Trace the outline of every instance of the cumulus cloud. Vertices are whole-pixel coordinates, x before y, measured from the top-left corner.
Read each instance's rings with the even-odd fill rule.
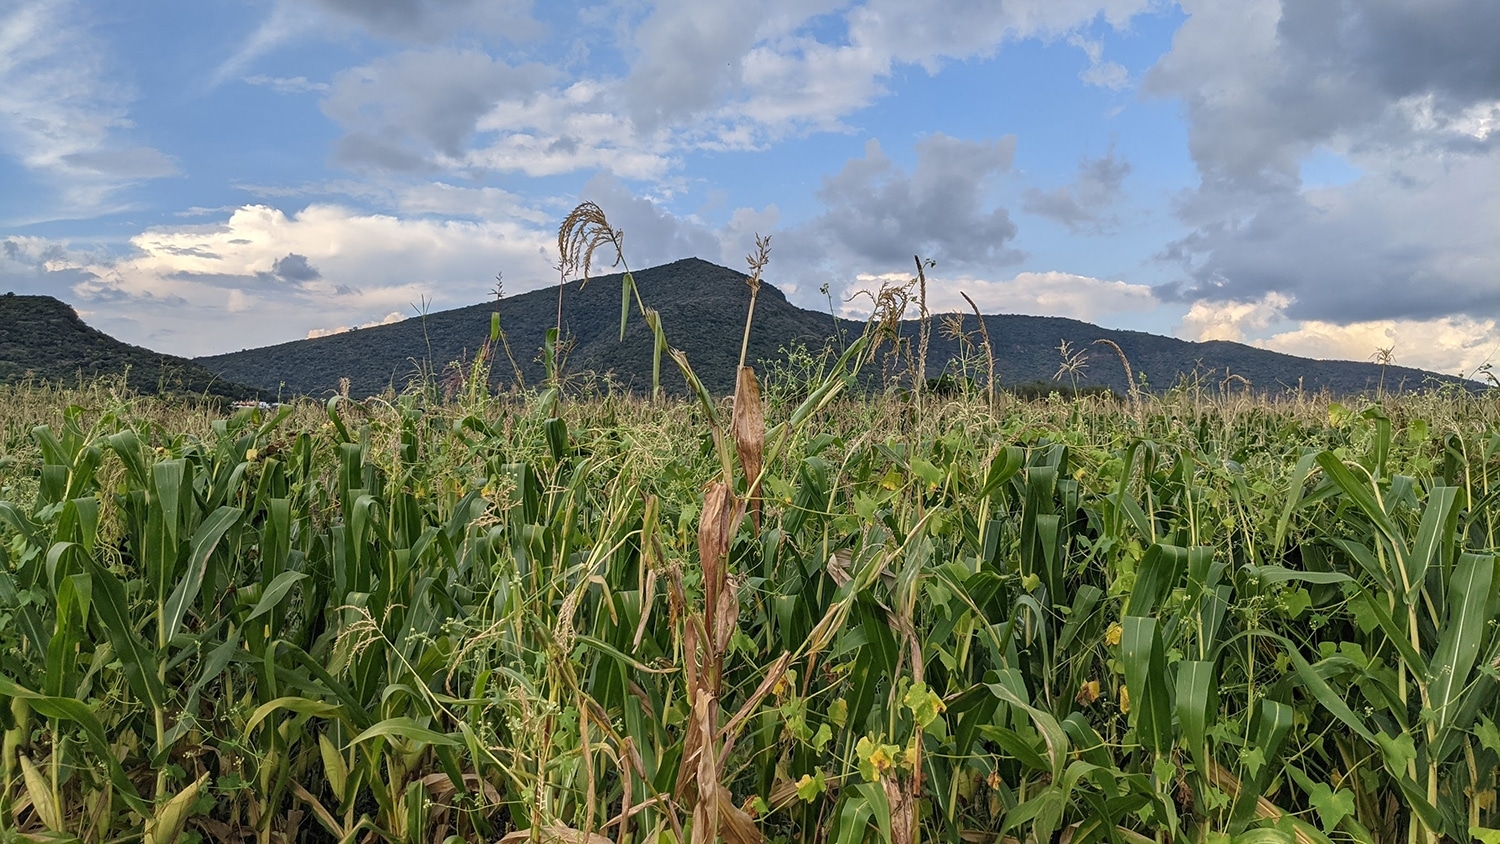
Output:
[[[54,292],[92,312],[96,326],[129,341],[177,354],[202,355],[282,341],[336,324],[354,326],[376,323],[394,313],[407,313],[421,301],[438,308],[466,305],[484,298],[496,271],[505,271],[508,285],[518,293],[553,281],[547,257],[551,233],[514,220],[478,222],[397,217],[361,212],[337,205],[313,204],[291,215],[271,206],[244,206],[217,223],[156,228],[132,237],[127,255],[70,255],[63,245],[17,240],[9,250],[34,265],[52,260]]]
[[[1049,272],[1021,272],[1007,279],[994,279],[963,275],[955,277],[929,273],[928,300],[930,312],[970,312],[970,307],[961,294],[968,294],[984,314],[1001,313],[1067,317],[1091,322],[1120,313],[1150,311],[1158,306],[1149,286],[1053,271]],[[877,291],[882,284],[907,282],[911,274],[859,274],[853,287],[858,290]],[[847,316],[863,318],[869,314],[869,296],[855,296],[845,302],[841,310]]]
[[[1106,211],[1119,198],[1123,181],[1131,169],[1128,161],[1116,156],[1113,144],[1104,156],[1094,159],[1085,158],[1081,161],[1075,183],[1048,190],[1029,188],[1023,193],[1021,207],[1023,211],[1051,219],[1067,227],[1071,232],[1100,234],[1116,221]]]
[[[1030,0],[1003,4],[948,0],[937,4],[907,0],[869,0],[851,5],[844,0],[658,0],[646,6],[611,6],[586,9],[568,55],[608,50],[610,30],[624,68],[623,76],[598,70],[609,65],[598,60],[580,74],[573,59],[552,60],[550,76],[532,65],[510,66],[481,42],[463,50],[417,50],[345,72],[334,79],[323,109],[347,130],[337,149],[340,160],[389,170],[518,171],[535,177],[602,169],[632,179],[660,180],[687,152],[758,149],[793,132],[848,129],[844,119],[885,93],[885,81],[903,65],[918,65],[933,73],[948,62],[990,55],[1011,39],[1061,37],[1103,21],[1118,28],[1152,6],[1153,0]],[[470,32],[454,24],[488,5],[468,0],[442,2],[317,0],[317,8],[374,32],[430,43],[433,33]],[[1119,66],[1103,60],[1094,47],[1092,77],[1097,84],[1119,85]],[[296,81],[254,77],[283,89],[300,88]]]
[[[49,181],[58,193],[55,206],[33,211],[38,218],[89,217],[120,208],[117,192],[131,184],[178,173],[176,163],[161,151],[125,142],[134,90],[123,81],[109,54],[85,24],[85,12],[66,0],[9,3],[0,13],[0,148]]]
[[[312,339],[344,333],[354,330],[392,324],[402,321],[407,318],[403,313],[393,311],[380,319],[353,326],[338,326],[327,328],[317,328],[309,330],[306,335],[305,339]]]
[[[452,162],[463,157],[480,119],[504,99],[529,95],[550,75],[544,67],[535,64],[513,67],[477,49],[407,50],[336,74],[330,91],[321,103],[322,111],[349,131],[339,144],[338,155],[344,161],[400,170],[417,169],[444,160]]]
[[[1281,293],[1270,293],[1258,300],[1193,303],[1177,329],[1178,335],[1191,340],[1228,340],[1313,359],[1373,360],[1381,350],[1390,350],[1396,364],[1473,377],[1482,365],[1493,363],[1500,354],[1500,323],[1495,319],[1457,315],[1422,319],[1387,319],[1335,322],[1324,320],[1295,320],[1287,316],[1293,301]]]
[[[884,152],[877,140],[867,141],[864,157],[850,159],[839,172],[826,178],[817,196],[828,210],[794,234],[800,257],[810,258],[820,253],[834,260],[878,270],[909,263],[914,252],[946,264],[997,266],[1016,262],[1023,256],[1008,245],[1018,233],[1006,210],[989,204],[987,190],[995,178],[1011,169],[1015,150],[1015,136],[983,141],[965,141],[939,133],[925,137],[916,144],[918,160],[911,173],[903,171]]]
[[[373,34],[406,40],[432,42],[462,32],[480,32],[514,41],[533,37],[541,31],[541,25],[532,18],[530,0],[312,0],[314,5]]]
[[[1500,201],[1486,185],[1500,184],[1500,60],[1487,35],[1500,28],[1500,6],[1486,0],[1380,0],[1368,3],[1315,3],[1302,0],[1255,0],[1243,3],[1184,2],[1190,16],[1175,36],[1173,50],[1146,75],[1147,91],[1181,99],[1189,122],[1189,143],[1202,181],[1178,209],[1192,233],[1166,247],[1160,257],[1182,263],[1183,278],[1163,292],[1182,301],[1258,301],[1271,292],[1289,297],[1288,317],[1336,323],[1500,315],[1500,252],[1489,233],[1500,227]],[[1341,156],[1364,175],[1348,184],[1316,187],[1301,183],[1301,166],[1314,154]]]

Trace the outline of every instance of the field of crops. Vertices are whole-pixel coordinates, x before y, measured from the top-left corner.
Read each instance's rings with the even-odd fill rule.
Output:
[[[1311,399],[1264,400],[1184,389],[1161,396],[1021,402],[1002,396],[854,395],[848,377],[858,350],[811,384],[768,377],[764,399],[653,403],[627,397],[421,393],[238,413],[226,419],[167,400],[24,387],[0,395],[0,698],[5,730],[0,819],[4,840],[150,841],[952,841],[1497,841],[1500,695],[1500,419],[1495,398],[1454,394],[1338,404]]]
[[[710,397],[625,274],[621,325],[635,306],[678,372],[692,401],[569,388],[555,332],[545,346],[546,388],[492,394],[486,368],[508,345],[496,315],[489,344],[473,363],[400,393],[222,414],[178,400],[134,398],[111,389],[0,388],[0,841],[539,842],[554,844],[757,842],[1375,842],[1500,841],[1500,398],[1457,391],[1340,404],[1314,397],[1252,398],[1229,379],[1167,391],[1023,401],[995,390],[991,338],[970,337],[961,370],[916,391],[900,372],[926,372],[927,333],[903,348],[889,332],[914,297],[927,317],[921,261],[916,280],[878,295],[870,329],[837,355],[797,354],[761,377],[741,364],[733,398]],[[595,206],[572,213],[558,237],[565,264],[586,270],[593,248],[621,241]],[[1084,358],[1064,348],[1060,374],[1077,386]],[[758,239],[750,308],[769,249]]]

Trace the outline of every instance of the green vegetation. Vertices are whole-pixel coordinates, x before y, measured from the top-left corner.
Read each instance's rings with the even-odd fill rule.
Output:
[[[49,296],[0,295],[0,384],[26,382],[71,385],[87,384],[102,378],[123,382],[129,390],[143,394],[176,393],[232,399],[254,399],[260,395],[259,391],[230,382],[196,362],[125,344],[83,323],[71,307]]]
[[[496,395],[488,389],[493,343],[447,388],[435,381],[362,403],[344,398],[217,418],[165,400],[19,388],[0,401],[0,716],[4,730],[0,833],[8,839],[106,841],[897,842],[1416,842],[1496,840],[1500,726],[1500,404],[1460,390],[1348,406],[1302,397],[1274,401],[1219,389],[1023,400],[964,374],[935,391],[863,393],[872,369],[898,370],[897,319],[874,323],[837,358],[798,352],[764,378],[739,368],[733,401],[716,401],[682,356],[664,353],[693,391],[692,402],[564,393],[551,343],[544,388]],[[625,312],[672,337],[624,279]]]

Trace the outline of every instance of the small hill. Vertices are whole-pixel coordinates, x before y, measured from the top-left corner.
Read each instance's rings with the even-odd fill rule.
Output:
[[[470,359],[489,334],[491,314],[498,310],[522,376],[531,385],[544,378],[538,355],[546,330],[555,324],[558,290],[554,287],[520,294],[503,300],[414,317],[399,323],[197,359],[222,377],[280,394],[329,395],[348,377],[352,395],[371,395],[391,386],[400,389],[421,371],[441,373],[449,362]],[[1372,392],[1383,382],[1385,390],[1412,389],[1432,383],[1469,383],[1416,369],[1355,362],[1310,360],[1225,341],[1197,343],[1139,332],[1111,330],[1073,319],[1009,315],[983,317],[995,352],[997,381],[1009,385],[1051,381],[1061,362],[1057,346],[1064,340],[1089,357],[1078,386],[1101,386],[1123,393],[1128,387],[1114,351],[1093,341],[1105,339],[1115,342],[1155,389],[1196,374],[1216,385],[1231,372],[1249,381],[1258,392],[1279,392],[1298,388],[1344,395]],[[712,391],[731,391],[749,295],[745,274],[698,259],[687,259],[634,273],[643,301],[660,312],[669,343],[685,352],[696,373]],[[616,274],[563,285],[564,333],[573,340],[565,371],[607,373],[624,386],[650,388],[652,359],[652,334],[634,309],[624,342],[619,337],[621,275]],[[864,324],[797,307],[768,283],[760,290],[748,357],[758,363],[774,360],[794,341],[820,349],[841,331],[846,338],[858,336]],[[944,316],[933,316],[927,376],[939,376],[960,353],[960,343],[944,330]],[[662,384],[678,393],[686,386],[673,364],[663,359]],[[492,374],[501,385],[515,380],[509,363],[499,351]],[[902,336],[915,341],[917,321],[903,322]],[[978,334],[975,316],[962,317],[961,330]]]
[[[174,392],[216,396],[231,399],[255,399],[260,391],[227,380],[194,361],[123,343],[85,324],[72,307],[50,296],[6,294],[0,297],[0,382],[11,383],[30,379],[67,385],[104,376],[126,376],[128,388],[143,394]]]

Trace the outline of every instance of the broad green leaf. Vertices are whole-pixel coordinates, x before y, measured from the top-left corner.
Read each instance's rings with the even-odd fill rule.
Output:
[[[163,623],[165,630],[163,641],[170,641],[178,632],[188,607],[195,601],[202,586],[208,562],[223,535],[243,516],[243,511],[235,507],[223,506],[214,511],[196,530],[191,543],[187,569],[165,605]]]
[[[351,740],[351,745],[358,744],[375,738],[386,737],[402,738],[414,742],[433,745],[461,746],[462,742],[454,736],[436,732],[421,725],[413,719],[406,717],[387,718],[373,725]]]
[[[268,613],[278,605],[297,582],[307,578],[304,573],[293,571],[283,571],[274,578],[265,588],[252,611],[245,619],[247,624]]]
[[[1486,624],[1490,623],[1488,609],[1494,599],[1494,557],[1487,555],[1465,553],[1460,556],[1454,568],[1447,595],[1448,615],[1431,666],[1429,677],[1431,703],[1440,733],[1451,724],[1483,640]]]

